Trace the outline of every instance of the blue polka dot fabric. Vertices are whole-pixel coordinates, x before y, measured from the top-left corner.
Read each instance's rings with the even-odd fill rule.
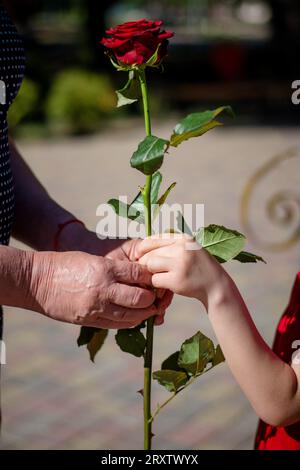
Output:
[[[21,85],[24,74],[25,62],[23,42],[5,8],[0,0],[0,245],[8,245],[11,233],[14,213],[14,189],[13,178],[10,165],[10,153],[8,139],[7,112],[9,108],[16,96]],[[1,312],[0,315],[0,336],[2,333],[2,329]]]

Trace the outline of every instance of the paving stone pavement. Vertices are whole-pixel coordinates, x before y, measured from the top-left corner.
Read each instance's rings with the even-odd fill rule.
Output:
[[[95,364],[89,362],[86,350],[76,348],[78,328],[54,322],[34,313],[16,309],[5,309],[5,338],[7,346],[7,365],[2,368],[2,400],[3,412],[2,449],[134,449],[142,447],[142,401],[136,392],[142,386],[142,362],[118,351],[112,333]],[[170,200],[185,203],[205,203],[206,223],[215,222],[240,229],[239,203],[243,188],[254,171],[275,154],[300,143],[299,130],[290,128],[231,128],[215,130],[201,139],[188,142],[165,159],[165,186],[176,180],[178,184]],[[82,219],[93,229],[97,225],[96,208],[98,204],[118,195],[134,196],[136,189],[143,181],[139,173],[129,169],[128,159],[143,136],[143,129],[135,120],[123,127],[118,125],[101,135],[83,138],[28,142],[23,140],[19,145],[26,159],[53,196]],[[154,427],[156,449],[252,449],[257,419],[225,364],[220,365],[177,398],[158,418]],[[232,262],[226,267],[236,280],[259,328],[270,344],[277,321],[286,304],[295,274],[299,268],[299,244],[282,253],[272,253],[250,244],[248,248],[264,256],[268,263],[247,266]],[[164,326],[155,330],[155,367],[181,343],[199,329],[210,336],[215,337],[204,312],[196,301],[177,297],[170,309]],[[266,219],[264,201],[278,189],[299,189],[299,158],[283,164],[280,170],[270,175],[256,191],[251,214],[258,231],[265,236],[285,238],[280,228],[271,225]],[[167,137],[173,124],[156,122],[154,127],[156,134]],[[154,404],[167,396],[160,387],[154,385]]]

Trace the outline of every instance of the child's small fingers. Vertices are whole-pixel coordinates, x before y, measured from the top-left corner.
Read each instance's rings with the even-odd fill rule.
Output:
[[[152,283],[153,287],[158,288],[162,288],[167,289],[171,291],[172,289],[173,278],[171,274],[170,273],[162,272],[164,273],[159,273],[153,274],[152,279]]]
[[[161,257],[176,258],[178,257],[178,248],[176,244],[174,243],[163,247],[157,248],[153,251],[150,251],[145,254],[139,259],[139,263],[146,265],[147,265],[149,259],[153,258],[155,256]]]
[[[141,257],[139,257],[141,258],[137,261],[141,264],[145,266],[147,266],[147,263],[149,258],[149,254],[146,254],[144,255]]]
[[[148,253],[146,254],[140,258],[139,263],[147,267],[148,271],[151,273],[170,271],[168,270],[171,269],[172,265],[172,258],[158,255],[153,253]]]
[[[161,256],[157,256],[153,255],[148,258],[146,265],[149,272],[154,274],[157,273],[168,272],[172,269],[174,264],[174,260],[171,258]]]
[[[149,237],[143,240],[138,246],[136,250],[136,255],[139,259],[140,258],[147,253],[155,249],[170,245],[175,243],[178,238],[174,235],[169,234],[165,234],[163,235]]]

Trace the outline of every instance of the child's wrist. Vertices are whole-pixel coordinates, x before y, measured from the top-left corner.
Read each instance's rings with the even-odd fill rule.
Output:
[[[229,303],[235,293],[233,288],[234,284],[232,280],[228,274],[224,270],[220,270],[219,274],[215,280],[207,290],[206,293],[205,306],[208,314],[210,310],[219,308]]]

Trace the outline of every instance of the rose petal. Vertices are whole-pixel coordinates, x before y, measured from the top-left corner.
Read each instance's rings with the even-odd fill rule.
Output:
[[[159,30],[160,26],[162,25],[162,21],[148,21],[144,19],[140,19],[142,20],[127,22],[112,28],[109,28],[106,32],[106,34],[111,35],[115,35],[138,32],[139,33],[143,31],[152,30]]]
[[[101,43],[108,48],[112,49],[117,59],[121,62],[128,65],[140,65],[147,62],[155,53],[159,45],[157,64],[161,62],[162,58],[166,55],[168,43],[167,39],[171,38],[174,34],[170,31],[160,30],[163,22],[159,20],[155,21],[151,21],[144,19],[127,22],[107,30],[106,33],[111,37],[102,39]]]
[[[153,23],[143,19],[140,20],[127,22],[126,22],[122,24],[115,26],[117,27],[110,28],[105,32],[108,34],[113,34],[126,30],[126,31],[133,30],[137,30],[144,27],[144,28],[151,27],[150,23]]]
[[[141,65],[144,61],[144,59],[142,55],[139,55],[138,51],[135,49],[133,49],[121,55],[118,53],[116,53],[116,56],[119,61],[127,65]]]
[[[109,38],[104,38],[99,42],[103,45],[108,48],[112,48],[113,49],[121,47],[128,43],[129,39],[119,40],[121,39]]]
[[[114,34],[114,37],[119,38],[127,38],[138,37],[143,35],[149,32],[158,37],[160,32],[160,28],[159,27],[155,27],[153,28],[149,28],[142,30],[141,29],[121,32],[119,31]]]
[[[158,38],[159,36],[159,39],[168,39],[174,36],[174,33],[170,31],[163,31],[159,34]]]

